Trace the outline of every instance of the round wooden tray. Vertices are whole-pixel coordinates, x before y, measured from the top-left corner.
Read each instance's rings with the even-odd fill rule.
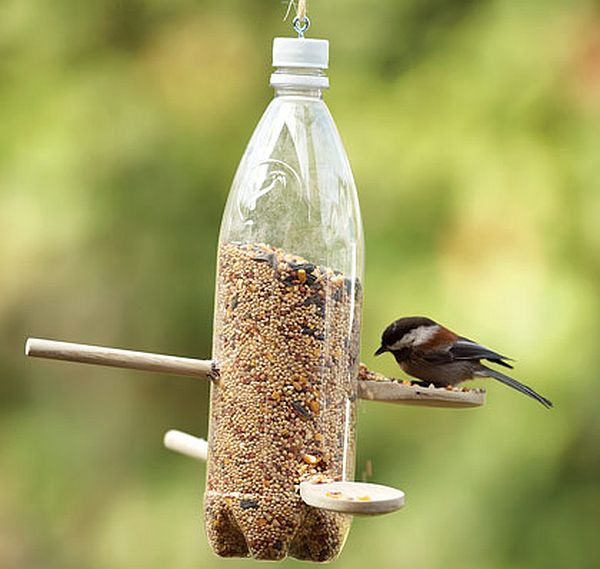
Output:
[[[449,390],[444,388],[428,387],[417,385],[408,385],[395,381],[371,381],[359,380],[359,398],[367,400],[385,401],[398,404],[429,407],[461,408],[476,407],[482,406],[485,402],[486,393],[482,390],[474,389],[466,391],[458,390]]]
[[[398,404],[429,407],[452,408],[465,408],[482,406],[485,402],[486,395],[485,390],[480,389],[442,388],[432,386],[425,386],[415,383],[406,383],[388,378],[370,370],[362,363],[359,369],[358,392],[360,398],[366,400],[385,401]]]

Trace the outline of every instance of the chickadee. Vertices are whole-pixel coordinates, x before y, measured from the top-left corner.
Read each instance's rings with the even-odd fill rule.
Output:
[[[402,370],[409,375],[439,387],[453,386],[467,380],[482,377],[491,377],[533,398],[549,409],[553,406],[552,402],[537,393],[529,387],[501,373],[482,364],[480,360],[486,360],[513,369],[507,361],[512,359],[501,355],[471,340],[460,336],[427,317],[405,317],[397,320],[388,326],[383,333],[380,348],[375,352],[375,356],[391,351]]]

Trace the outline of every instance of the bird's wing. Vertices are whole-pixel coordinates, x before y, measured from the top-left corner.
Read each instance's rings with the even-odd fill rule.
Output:
[[[452,344],[446,344],[434,349],[421,350],[415,349],[414,352],[417,357],[427,363],[436,365],[450,363],[456,360],[451,351]]]
[[[474,360],[485,359],[509,368],[514,367],[505,360],[512,360],[484,346],[466,338],[461,337],[450,346],[449,351],[453,360]]]

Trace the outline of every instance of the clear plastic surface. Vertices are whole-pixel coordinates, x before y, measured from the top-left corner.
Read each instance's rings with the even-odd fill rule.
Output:
[[[219,246],[213,353],[220,367],[220,379],[212,385],[205,514],[205,523],[210,543],[217,555],[276,560],[289,556],[312,561],[328,561],[338,556],[350,528],[351,517],[309,507],[301,501],[297,487],[300,481],[353,480],[355,455],[355,413],[362,295],[363,237],[356,190],[347,157],[332,118],[318,91],[291,87],[279,89],[254,132],[235,177],[222,222]]]

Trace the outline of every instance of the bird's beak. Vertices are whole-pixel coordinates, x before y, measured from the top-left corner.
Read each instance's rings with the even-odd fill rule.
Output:
[[[378,356],[388,351],[388,350],[385,346],[381,345],[377,350],[374,355],[377,356]]]

